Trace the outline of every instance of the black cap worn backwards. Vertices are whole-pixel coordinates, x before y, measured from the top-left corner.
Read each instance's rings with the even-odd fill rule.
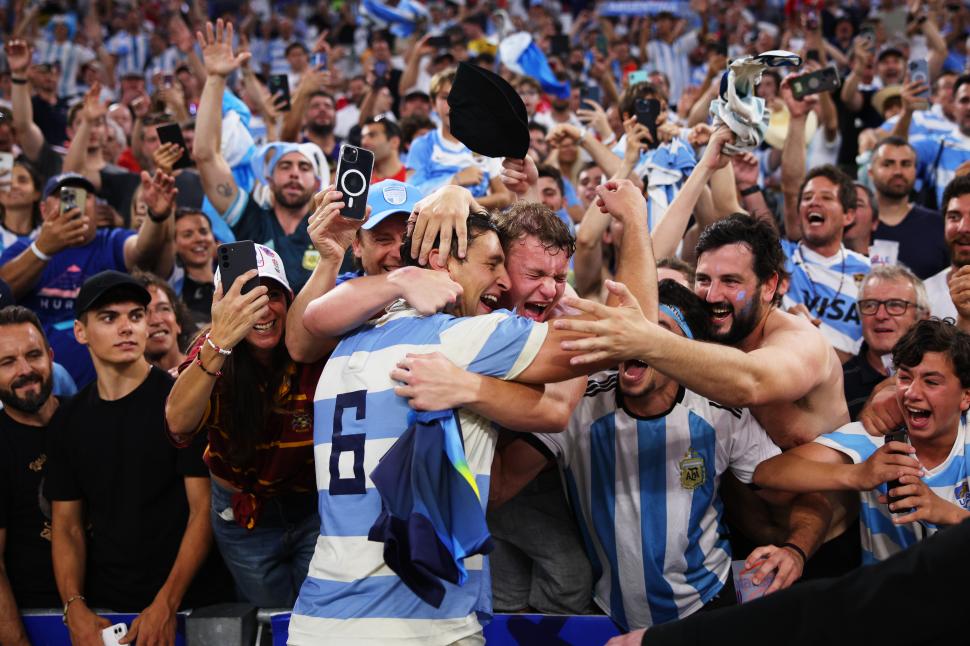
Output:
[[[125,301],[134,301],[147,307],[151,300],[151,295],[144,286],[128,274],[112,270],[106,270],[92,276],[83,283],[75,304],[75,315],[78,319],[82,314],[96,306]]]
[[[527,113],[524,103],[510,84],[498,75],[475,65],[460,63],[455,79],[448,97],[450,128],[453,135],[474,152],[490,157],[508,157],[521,159],[526,156],[530,143]]]

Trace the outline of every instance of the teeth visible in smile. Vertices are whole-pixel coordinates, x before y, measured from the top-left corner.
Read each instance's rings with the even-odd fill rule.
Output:
[[[152,338],[167,335],[169,331],[163,330],[158,330],[160,331],[153,332],[149,335],[151,339]]]
[[[497,296],[489,294],[484,294],[480,299],[482,302],[490,307],[495,307],[498,302]]]
[[[816,212],[812,212],[808,214],[808,219],[809,223],[817,223],[824,222],[824,216],[820,213]]]
[[[254,324],[254,329],[260,331],[266,331],[272,328],[275,322],[275,321],[267,323],[259,324]]]
[[[526,303],[525,306],[526,308],[531,309],[539,313],[543,313],[547,307],[547,304],[531,303]]]

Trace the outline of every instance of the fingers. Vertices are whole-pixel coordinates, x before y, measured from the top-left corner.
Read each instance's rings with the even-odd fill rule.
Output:
[[[226,292],[225,296],[234,298],[238,297],[241,293],[242,288],[245,283],[258,275],[258,271],[256,269],[252,269],[237,277],[235,281],[230,285],[230,289]]]
[[[420,213],[420,207],[416,205],[411,217],[415,219],[413,230],[411,232],[412,243],[411,246],[411,255],[412,259],[419,259],[419,264],[426,264],[426,256],[423,262],[420,258],[421,245],[415,245],[414,240],[423,241],[425,230],[427,227],[429,218],[424,214]]]
[[[465,258],[467,250],[467,227],[465,218],[459,218],[455,224],[455,231],[458,238],[458,254],[459,258]]]

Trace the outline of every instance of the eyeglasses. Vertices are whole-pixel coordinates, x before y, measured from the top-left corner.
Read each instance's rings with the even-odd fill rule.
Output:
[[[911,306],[917,309],[921,309],[919,305],[905,300],[899,299],[878,300],[876,299],[864,299],[857,302],[858,309],[861,314],[867,316],[872,316],[876,314],[881,304],[884,305],[888,314],[892,316],[902,316]]]

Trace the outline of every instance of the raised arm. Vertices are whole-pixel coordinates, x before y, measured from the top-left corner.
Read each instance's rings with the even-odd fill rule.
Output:
[[[214,28],[212,23],[207,23],[205,36],[197,32],[197,40],[202,48],[207,76],[198,107],[194,153],[205,193],[215,209],[220,213],[225,213],[236,199],[239,191],[231,170],[221,152],[222,102],[228,76],[251,56],[247,51],[234,56],[232,49],[233,28],[231,23],[224,24],[220,18]]]
[[[864,71],[871,62],[874,53],[870,48],[870,44],[861,36],[857,36],[853,45],[852,70],[844,80],[840,94],[841,99],[849,114],[854,114],[861,111],[865,100],[859,89]]]
[[[425,56],[431,55],[433,52],[426,42],[433,36],[430,34],[425,34],[421,39],[413,42],[406,56],[406,64],[399,82],[398,90],[399,96],[403,96],[416,84],[420,71],[420,65]]]
[[[904,141],[908,141],[912,117],[919,103],[925,105],[926,100],[918,97],[919,93],[930,90],[928,84],[922,81],[908,82],[903,85],[901,94],[903,109],[890,135],[902,138]]]
[[[101,86],[99,82],[95,82],[84,96],[80,124],[75,132],[70,146],[63,162],[63,171],[83,174],[99,191],[101,187],[100,166],[91,163],[100,161],[95,158],[89,159],[87,152],[89,139],[91,130],[98,121],[106,118],[108,105],[100,100]]]
[[[609,176],[614,176],[621,165],[622,160],[607,147],[601,143],[588,131],[584,131],[572,124],[558,124],[547,134],[547,138],[554,147],[565,137],[571,138],[590,155],[595,163]]]
[[[780,86],[781,96],[790,112],[790,118],[787,136],[782,151],[781,178],[784,201],[785,236],[790,240],[797,240],[801,238],[801,228],[798,216],[798,192],[806,172],[806,156],[807,146],[805,136],[805,125],[807,116],[819,99],[812,94],[798,101],[792,96],[791,81],[801,75],[794,75],[786,78]]]
[[[33,113],[29,83],[27,75],[32,55],[32,48],[24,40],[11,40],[5,45],[5,50],[11,75],[11,99],[14,131],[17,141],[27,158],[34,161],[38,159],[45,140],[43,133],[33,120]]]
[[[148,206],[148,215],[143,221],[137,235],[126,239],[124,247],[124,259],[127,270],[138,267],[155,272],[160,276],[166,277],[170,275],[174,266],[174,222],[175,200],[178,191],[175,187],[175,178],[158,170],[153,177],[142,170],[142,198]]]

